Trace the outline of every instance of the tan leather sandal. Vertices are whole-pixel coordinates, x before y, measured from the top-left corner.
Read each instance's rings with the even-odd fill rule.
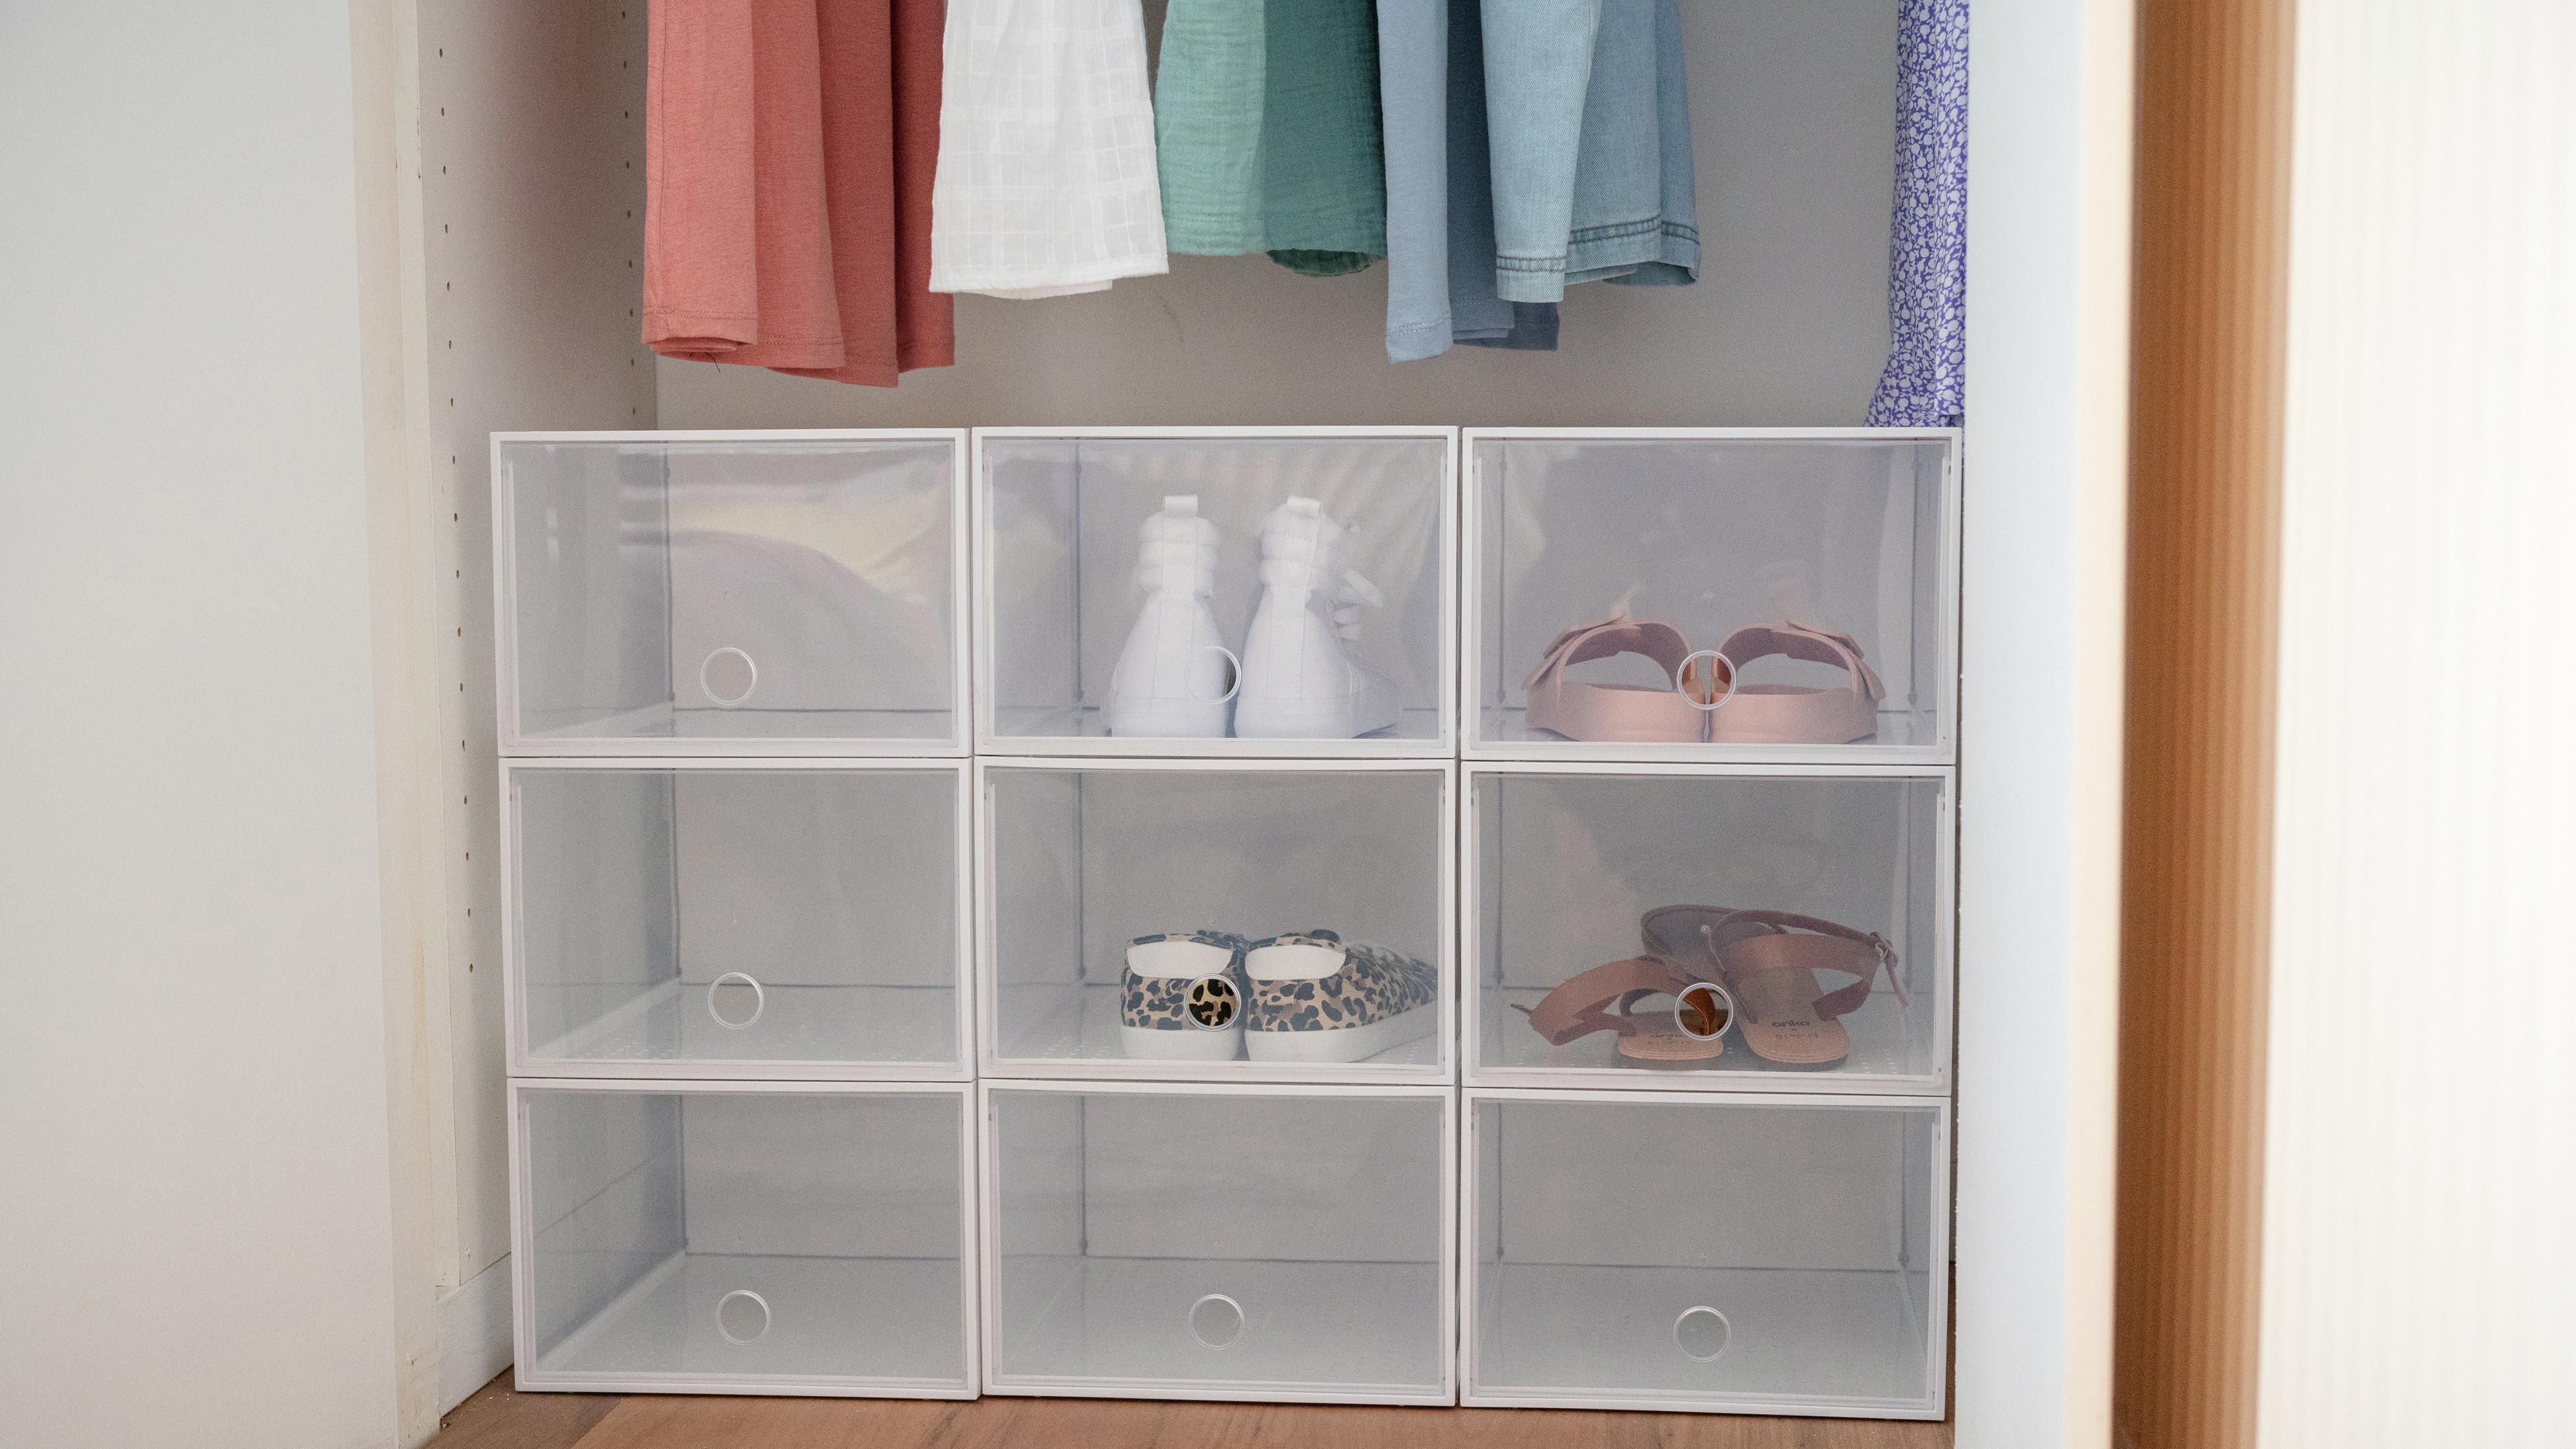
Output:
[[[1710,741],[1722,743],[1850,743],[1876,734],[1883,687],[1850,634],[1791,622],[1737,629],[1722,642],[1717,653],[1732,669],[1774,655],[1840,667],[1850,678],[1843,689],[1737,682],[1723,708],[1710,712]]]
[[[1564,630],[1524,681],[1527,725],[1579,741],[1700,743],[1708,739],[1710,713],[1726,701],[1733,687],[1733,668],[1719,653],[1694,650],[1669,622],[1631,619],[1623,601],[1608,618]],[[1655,687],[1567,679],[1573,665],[1633,653],[1654,662],[1669,683]]]
[[[1603,1029],[1618,1033],[1618,1054],[1637,1060],[1655,1062],[1705,1060],[1723,1054],[1726,1034],[1735,1023],[1736,1007],[1722,984],[1652,956],[1612,962],[1582,972],[1550,991],[1536,1007],[1513,1005],[1529,1017],[1532,1028],[1553,1045],[1563,1045]],[[1633,1013],[1637,1003],[1657,995],[1672,998],[1671,1012],[1641,1016]]]
[[[1695,650],[1671,623],[1631,618],[1623,601],[1608,618],[1568,628],[1557,637],[1524,681],[1527,724],[1574,740],[1604,742],[1775,744],[1844,744],[1875,735],[1884,687],[1850,634],[1793,622],[1739,628],[1713,650]],[[1741,683],[1739,670],[1751,661],[1772,655],[1840,667],[1849,678],[1843,688]],[[1654,662],[1669,686],[1596,683],[1567,677],[1574,665],[1631,653]]]
[[[1910,1004],[1895,970],[1896,952],[1886,938],[1813,917],[1784,912],[1683,905],[1650,910],[1641,923],[1647,951],[1681,970],[1713,976],[1723,983],[1738,1007],[1738,1029],[1755,1056],[1781,1066],[1823,1071],[1839,1065],[1850,1055],[1850,1035],[1839,1019],[1866,1004],[1878,973],[1884,970],[1901,1005]],[[1826,992],[1815,977],[1819,969],[1851,977],[1851,983]]]

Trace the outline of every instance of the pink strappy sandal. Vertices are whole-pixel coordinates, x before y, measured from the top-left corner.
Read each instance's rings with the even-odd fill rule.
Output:
[[[1885,971],[1901,1005],[1910,1004],[1895,970],[1896,952],[1885,938],[1817,918],[1784,912],[1686,905],[1657,908],[1642,918],[1645,947],[1658,958],[1721,980],[1738,1008],[1738,1029],[1756,1057],[1783,1066],[1822,1071],[1840,1065],[1850,1053],[1850,1035],[1839,1019],[1866,1004],[1878,973]],[[1851,983],[1827,992],[1815,978],[1819,969],[1851,977]]]
[[[1679,631],[1667,622],[1631,619],[1623,603],[1606,619],[1562,631],[1524,682],[1528,725],[1574,740],[1600,742],[1705,742],[1709,737],[1709,716],[1727,701],[1734,687],[1734,668],[1720,651],[1693,651]],[[1671,684],[1662,688],[1570,680],[1565,673],[1574,665],[1631,652],[1654,662]]]
[[[1876,734],[1883,686],[1850,635],[1794,622],[1737,629],[1725,639],[1716,653],[1734,669],[1772,655],[1841,667],[1850,677],[1843,690],[1768,684],[1736,684],[1723,709],[1710,711],[1710,740],[1725,743],[1849,743]]]
[[[1553,1045],[1561,1046],[1601,1030],[1615,1031],[1619,1055],[1642,1061],[1690,1061],[1718,1057],[1725,1049],[1724,1037],[1737,1017],[1734,1002],[1721,984],[1657,958],[1643,957],[1604,964],[1576,975],[1549,992],[1536,1007],[1513,1005],[1529,1017],[1532,1028]],[[1638,1016],[1632,1011],[1638,1002],[1654,996],[1670,996],[1674,1004],[1669,1016]]]

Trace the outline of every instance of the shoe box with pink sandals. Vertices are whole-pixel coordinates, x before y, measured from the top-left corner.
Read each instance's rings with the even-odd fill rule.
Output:
[[[1388,427],[498,435],[494,471],[518,1376],[529,1389],[964,1396],[1004,1393],[1626,1408],[1940,1418],[1946,1356],[1958,446],[1948,431],[1563,431]]]

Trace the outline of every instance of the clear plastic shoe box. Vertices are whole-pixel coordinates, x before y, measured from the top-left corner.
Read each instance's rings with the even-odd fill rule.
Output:
[[[1940,765],[1952,757],[1956,664],[1958,435],[1940,430],[1591,430],[1467,429],[1465,751],[1500,758],[1648,758],[1766,762],[1822,759]]]
[[[1466,1080],[1471,1085],[1942,1093],[1948,1084],[1952,948],[1950,775],[1857,766],[1836,772],[1745,766],[1723,775],[1688,766],[1561,763],[1469,766],[1463,830]]]
[[[1037,760],[978,761],[982,990],[991,996],[981,1065],[987,1076],[1451,1082],[1453,768],[1444,762]],[[1272,982],[1259,942],[1329,932],[1348,954],[1328,980]],[[1226,948],[1166,979],[1135,971],[1153,962],[1133,947],[1144,938],[1200,932],[1232,938],[1242,958],[1229,973]],[[1131,999],[1162,978],[1195,997],[1196,1018],[1130,1011]],[[1327,1009],[1282,1013],[1288,1001],[1357,999],[1358,1017]]]
[[[986,1389],[998,1393],[1444,1404],[1454,1402],[1454,1093],[1441,1089],[986,1082],[985,1108]]]
[[[518,1376],[522,1388],[609,1392],[772,1393],[970,1398],[976,1391],[972,1088],[892,1084],[769,1084],[518,1080],[511,1092]]]
[[[506,771],[507,966],[513,1070],[552,1075],[962,1079],[970,1075],[965,762],[595,761],[511,764]]]
[[[495,434],[493,445],[500,727],[504,755],[630,754],[964,754],[967,740],[965,433],[879,432],[809,434]]]
[[[1948,1107],[1942,1098],[1639,1096],[1468,1090],[1465,1156],[1465,1403],[1491,1405],[1637,1408],[1939,1419],[1946,1338]]]
[[[992,753],[1449,756],[1453,751],[1455,431],[1445,428],[1359,429],[979,430],[975,436],[979,546],[979,748]],[[1160,536],[1204,539],[1204,617],[1178,597],[1151,601],[1178,609],[1178,622],[1144,621],[1151,591],[1139,584],[1148,525],[1170,509],[1174,520]],[[1303,507],[1305,534],[1339,538],[1324,569],[1284,605],[1272,521]],[[1320,698],[1345,660],[1374,681],[1366,702],[1339,713]],[[1152,647],[1137,640],[1141,625],[1175,630],[1158,673]],[[1157,587],[1184,597],[1194,586],[1157,579]]]

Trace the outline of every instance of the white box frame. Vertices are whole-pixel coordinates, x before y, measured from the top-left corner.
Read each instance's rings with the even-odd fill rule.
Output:
[[[508,1135],[510,1188],[513,1384],[520,1391],[618,1393],[765,1395],[854,1398],[976,1399],[983,1391],[982,1197],[979,1188],[981,1103],[971,1082],[743,1081],[680,1079],[512,1078],[508,1084]],[[534,1223],[525,1099],[536,1090],[625,1093],[954,1097],[959,1105],[960,1247],[962,1383],[904,1379],[860,1380],[797,1376],[724,1376],[669,1374],[551,1374],[534,1368]]]
[[[964,758],[973,750],[973,598],[969,539],[973,526],[969,463],[972,446],[968,429],[886,428],[880,429],[648,430],[634,431],[510,431],[490,434],[496,700],[498,752],[504,759],[640,755],[701,758],[755,757]],[[515,648],[516,538],[513,526],[515,479],[502,460],[505,446],[514,444],[579,443],[615,444],[836,443],[946,442],[952,449],[950,480],[951,738],[945,741],[822,737],[527,737],[520,732],[517,653]]]
[[[1756,1071],[1688,1073],[1612,1068],[1482,1068],[1481,1011],[1471,1008],[1479,989],[1466,973],[1481,970],[1482,879],[1476,782],[1487,777],[1597,776],[1610,778],[1675,777],[1699,780],[1736,778],[1936,780],[1941,787],[1935,834],[1934,1071],[1928,1076],[1819,1072],[1796,1077],[1796,1096],[1949,1098],[1955,1045],[1957,780],[1955,767],[1849,763],[1830,765],[1746,764],[1716,765],[1655,762],[1483,760],[1465,764],[1458,794],[1459,848],[1458,881],[1460,1080],[1468,1088],[1542,1091],[1607,1091],[1683,1096],[1722,1094],[1776,1099],[1786,1094],[1782,1074]]]
[[[511,1078],[693,1081],[962,1083],[973,1081],[977,1042],[975,828],[969,793],[976,779],[964,758],[897,759],[854,756],[823,758],[658,756],[586,757],[504,757],[500,760],[502,957],[506,1070]],[[956,954],[956,1025],[959,1059],[954,1063],[707,1059],[695,1060],[582,1061],[531,1058],[522,1004],[524,973],[518,870],[522,849],[514,779],[521,774],[580,770],[608,772],[827,772],[849,774],[946,774],[953,782],[952,915]]]
[[[1462,956],[1458,954],[1460,777],[1456,761],[1445,758],[1361,758],[978,756],[973,762],[975,996],[982,1007],[976,1020],[975,1059],[978,1077],[1008,1081],[1122,1081],[1146,1083],[1341,1084],[1380,1086],[1454,1087],[1457,1083]],[[987,783],[993,771],[1334,774],[1385,772],[1440,776],[1442,795],[1436,882],[1439,989],[1438,1062],[1429,1068],[1358,1063],[1287,1063],[1162,1061],[1145,1059],[1032,1059],[1004,1057],[999,1050],[999,963],[995,939],[1000,893],[993,875],[993,822]]]
[[[970,474],[974,504],[973,577],[977,580],[973,753],[1009,757],[1066,755],[1092,757],[1258,759],[1456,759],[1461,726],[1457,685],[1461,645],[1459,606],[1462,559],[1459,548],[1461,458],[1460,431],[1456,426],[1389,425],[1236,427],[1194,425],[1163,427],[1108,426],[972,428]],[[1302,439],[1406,439],[1444,444],[1439,557],[1443,575],[1440,599],[1439,733],[1431,739],[1270,740],[1228,737],[1213,739],[999,735],[994,714],[997,691],[990,672],[996,655],[995,616],[990,588],[993,542],[987,525],[992,515],[984,457],[987,440],[1171,441],[1186,440],[1253,442]]]
[[[1961,635],[1960,581],[1964,430],[1955,428],[1539,427],[1467,427],[1458,443],[1460,539],[1457,568],[1461,616],[1458,707],[1462,759],[1473,761],[1665,761],[1699,764],[1887,764],[1919,767],[1956,764]],[[1824,441],[1941,442],[1944,446],[1938,577],[1937,741],[1929,745],[1786,745],[1592,741],[1491,741],[1483,738],[1483,531],[1479,523],[1482,480],[1476,473],[1476,445],[1485,441],[1626,442],[1793,442]]]
[[[1458,1162],[1460,1224],[1477,1222],[1481,1148],[1477,1138],[1478,1104],[1489,1101],[1692,1106],[1707,1108],[1886,1108],[1934,1112],[1935,1120],[1930,1165],[1928,1269],[1934,1276],[1925,1335],[1927,1401],[1912,1404],[1806,1395],[1705,1396],[1588,1389],[1580,1386],[1507,1393],[1482,1393],[1473,1385],[1477,1282],[1482,1257],[1474,1244],[1460,1244],[1458,1373],[1461,1404],[1476,1408],[1588,1409],[1896,1420],[1941,1420],[1946,1414],[1952,1221],[1951,1197],[1953,1106],[1947,1097],[1786,1093],[1621,1092],[1468,1087],[1460,1092]]]
[[[1460,1245],[1461,1107],[1458,1089],[1450,1086],[1332,1083],[1108,1081],[1104,1080],[983,1079],[975,1086],[982,1157],[978,1160],[980,1268],[976,1276],[984,1295],[979,1316],[983,1392],[990,1395],[1244,1402],[1455,1406],[1462,1386]],[[994,1289],[999,1273],[999,1163],[995,1159],[998,1134],[991,1129],[995,1093],[1120,1094],[1437,1100],[1441,1105],[1439,1234],[1441,1256],[1437,1274],[1443,1385],[1436,1391],[1380,1391],[1261,1386],[1213,1386],[1182,1381],[1113,1379],[1029,1379],[997,1382]]]

